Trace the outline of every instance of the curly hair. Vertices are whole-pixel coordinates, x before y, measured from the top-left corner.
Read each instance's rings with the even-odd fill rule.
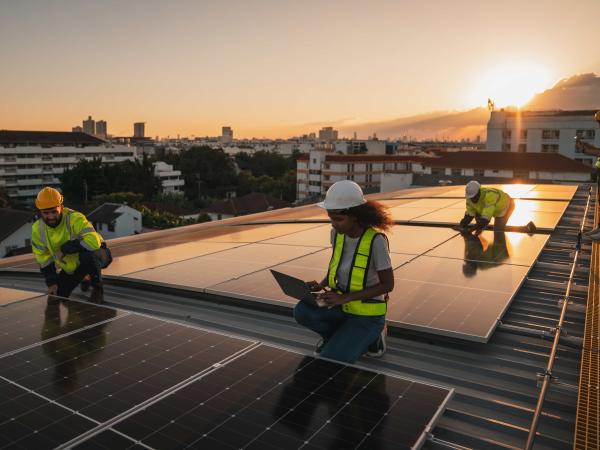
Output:
[[[387,231],[394,223],[394,222],[386,207],[382,204],[376,201],[371,200],[367,200],[366,203],[344,210],[343,213],[357,218],[359,224],[364,227],[371,227],[376,228],[382,231]]]

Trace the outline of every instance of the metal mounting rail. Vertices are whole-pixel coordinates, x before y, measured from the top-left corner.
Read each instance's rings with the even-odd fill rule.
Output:
[[[562,303],[561,313],[555,331],[554,339],[546,369],[543,375],[543,381],[535,410],[533,416],[525,448],[525,450],[531,450],[535,439],[544,401],[553,375],[552,372],[564,321],[570,297],[572,282],[577,265],[579,255],[581,248],[582,235],[586,220],[591,198],[592,188],[590,187],[585,208],[577,236],[577,242],[573,261],[566,289],[564,300]]]

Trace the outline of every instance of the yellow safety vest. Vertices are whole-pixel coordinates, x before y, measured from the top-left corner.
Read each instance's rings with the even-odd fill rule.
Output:
[[[357,292],[363,290],[366,286],[366,282],[369,264],[371,257],[373,240],[379,233],[372,228],[367,228],[361,236],[355,252],[349,278],[347,285],[347,292]],[[370,300],[355,300],[342,305],[342,310],[346,313],[363,316],[378,316],[385,315],[387,310],[387,304],[386,300],[381,300],[374,299]],[[329,264],[329,268],[327,278],[329,287],[339,293],[343,292],[339,288],[337,282],[337,271],[342,257],[345,239],[345,235],[336,233],[335,237],[333,254]]]
[[[600,169],[600,157],[597,157],[595,164],[595,168],[598,169]]]
[[[70,275],[76,270],[79,265],[79,253],[64,255],[62,259],[57,259],[56,255],[60,250],[61,245],[70,240],[78,239],[83,247],[91,252],[99,249],[103,240],[84,215],[80,213],[64,207],[62,215],[61,222],[55,228],[47,226],[41,218],[36,221],[32,226],[32,250],[38,264],[43,268],[54,262],[63,270]]]
[[[485,188],[483,186],[480,190],[480,195],[478,200],[475,204],[471,199],[466,199],[466,213],[470,216],[474,217],[479,216],[483,218],[491,220],[492,217],[501,217],[505,215],[510,204],[510,196],[502,190],[494,188]]]

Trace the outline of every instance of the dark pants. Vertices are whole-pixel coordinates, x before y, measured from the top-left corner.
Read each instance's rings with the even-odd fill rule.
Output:
[[[91,282],[93,286],[101,284],[101,260],[96,252],[86,251],[79,252],[80,263],[76,270],[71,274],[66,273],[63,269],[59,274],[57,295],[61,297],[69,297],[74,289],[83,279],[87,275],[91,275]]]
[[[495,232],[504,231],[505,227],[513,212],[515,208],[515,204],[514,199],[511,198],[509,204],[507,211],[504,216],[500,217],[494,217],[494,225],[493,229]]]
[[[348,363],[353,363],[368,350],[369,345],[374,342],[381,333],[385,325],[385,316],[360,316],[344,313],[339,305],[331,308],[320,308],[308,305],[302,301],[297,303],[294,312],[294,317],[299,324],[304,326],[319,334],[326,341],[319,356]]]

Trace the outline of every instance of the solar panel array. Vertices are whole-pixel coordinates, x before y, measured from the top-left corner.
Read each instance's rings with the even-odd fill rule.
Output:
[[[462,218],[465,208],[464,187],[448,186],[398,191],[374,196],[388,207],[397,224],[388,233],[396,287],[391,296],[387,321],[393,327],[405,328],[464,339],[486,342],[547,241],[547,234],[501,233],[486,232],[477,238],[463,236],[449,228]],[[272,211],[258,216],[235,218],[235,225],[212,223],[119,240],[113,247],[114,262],[104,273],[133,281],[179,288],[250,301],[294,307],[295,301],[281,292],[269,272],[271,268],[307,280],[323,280],[331,254],[330,227],[326,213],[315,205]],[[521,226],[533,221],[539,230],[546,232],[553,230],[576,190],[576,186],[548,185],[497,185],[516,198],[516,206],[508,225]],[[19,266],[37,268],[35,264]]]
[[[453,394],[450,390],[302,355],[251,341],[107,307],[73,301],[49,301],[43,296],[6,306],[0,312],[3,327],[12,321],[27,325],[24,329],[37,328],[37,334],[15,330],[3,336],[0,358],[0,448],[22,448],[199,448],[314,448],[418,448]]]

